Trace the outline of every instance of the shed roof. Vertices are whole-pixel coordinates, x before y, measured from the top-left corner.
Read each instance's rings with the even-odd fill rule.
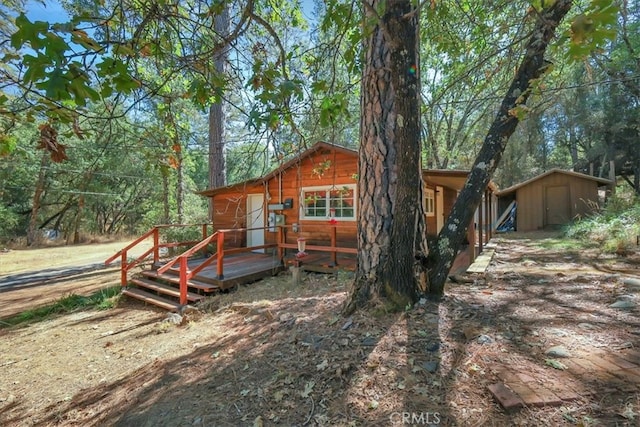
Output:
[[[584,174],[578,172],[570,171],[555,168],[536,176],[530,179],[515,185],[507,188],[497,193],[498,196],[503,196],[514,192],[521,188],[541,179],[552,174],[557,173],[579,178],[589,180],[596,182],[601,185],[609,185],[613,182],[607,179]]]

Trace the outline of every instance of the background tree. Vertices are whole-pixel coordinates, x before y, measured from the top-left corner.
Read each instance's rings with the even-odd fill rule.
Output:
[[[458,197],[438,237],[437,248],[430,253],[429,266],[429,295],[436,300],[442,297],[445,283],[449,270],[463,240],[470,222],[487,186],[495,171],[503,155],[510,137],[514,132],[526,107],[527,100],[540,83],[540,79],[549,69],[550,64],[544,56],[550,42],[562,20],[572,6],[571,0],[555,1],[551,7],[537,9],[536,22],[526,46],[522,60],[507,94],[493,123],[488,132],[483,145],[465,184]],[[609,3],[595,2],[591,5],[590,15],[599,18],[600,28],[593,27],[589,30],[591,37],[602,37],[601,42],[606,39],[606,25],[615,15],[615,11]],[[583,46],[586,37],[575,39],[576,31],[572,26],[572,33],[577,51],[589,50],[591,46]],[[581,20],[589,15],[580,14],[576,19]],[[575,53],[576,49],[568,51]]]

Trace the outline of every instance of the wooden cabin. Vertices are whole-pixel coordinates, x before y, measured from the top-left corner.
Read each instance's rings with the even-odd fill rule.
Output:
[[[253,247],[277,242],[277,226],[283,225],[285,244],[295,244],[299,238],[304,238],[307,245],[332,246],[331,227],[336,226],[335,245],[344,248],[357,248],[357,173],[358,155],[357,151],[333,144],[319,142],[263,177],[219,188],[206,190],[198,193],[213,199],[213,224],[215,229],[249,229],[233,233],[225,233],[225,247]],[[468,171],[452,170],[424,170],[426,219],[428,235],[434,237],[441,228],[467,178]],[[494,198],[495,186],[491,184],[486,193],[486,198],[476,215],[469,239],[476,240],[475,229],[479,230],[479,247],[488,240],[493,228],[484,224],[492,224],[496,209]],[[471,245],[470,262],[475,257],[475,245]]]
[[[558,228],[580,217],[591,213],[603,203],[600,190],[613,184],[610,180],[574,172],[557,169],[553,169],[521,183],[505,189],[497,193],[499,200],[499,208],[504,211],[512,202],[516,202],[516,221],[515,230],[520,231],[529,231]]]

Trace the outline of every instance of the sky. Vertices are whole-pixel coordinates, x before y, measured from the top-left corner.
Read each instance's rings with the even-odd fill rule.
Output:
[[[26,3],[25,11],[26,9],[26,16],[32,21],[46,21],[51,23],[68,22],[69,17],[60,4],[57,1],[45,0],[46,6],[42,2],[31,0]]]
[[[44,0],[40,1],[34,0],[29,0],[26,5],[26,16],[32,21],[46,21],[51,23],[62,22],[67,22],[70,18],[57,0]],[[314,8],[313,0],[301,0],[304,16],[308,19],[312,19]]]

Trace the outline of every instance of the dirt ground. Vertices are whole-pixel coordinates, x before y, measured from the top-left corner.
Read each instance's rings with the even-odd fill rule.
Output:
[[[53,302],[62,296],[72,294],[87,295],[107,286],[119,283],[119,265],[116,261],[106,269],[103,262],[126,246],[130,241],[117,241],[105,243],[68,246],[56,246],[24,250],[0,250],[0,319],[19,313],[39,305],[43,305]],[[152,246],[151,242],[143,241],[129,252],[128,257],[137,257]]]
[[[558,407],[526,407],[506,413],[486,389],[496,381],[495,365],[529,366],[539,374],[553,373],[554,368],[545,364],[545,349],[560,344],[572,351],[604,350],[615,352],[639,345],[640,323],[636,306],[622,310],[609,306],[623,296],[635,303],[635,295],[622,285],[625,277],[640,277],[640,257],[634,253],[621,257],[600,254],[597,249],[577,251],[545,235],[507,235],[496,238],[496,253],[486,274],[470,276],[468,282],[448,284],[446,300],[438,304],[424,301],[405,313],[360,312],[346,319],[339,314],[351,279],[348,274],[306,276],[302,286],[294,287],[287,273],[240,288],[237,292],[209,298],[198,313],[190,314],[181,325],[172,324],[163,312],[123,298],[117,308],[104,311],[80,311],[25,326],[0,329],[0,426],[274,426],[368,426],[413,425],[483,426],[637,425],[640,411],[639,393],[607,390],[594,378],[580,378],[585,387],[597,391]],[[0,292],[0,307],[12,304],[13,291]],[[117,284],[117,274],[101,275],[98,285]],[[74,283],[55,284],[68,293]]]

